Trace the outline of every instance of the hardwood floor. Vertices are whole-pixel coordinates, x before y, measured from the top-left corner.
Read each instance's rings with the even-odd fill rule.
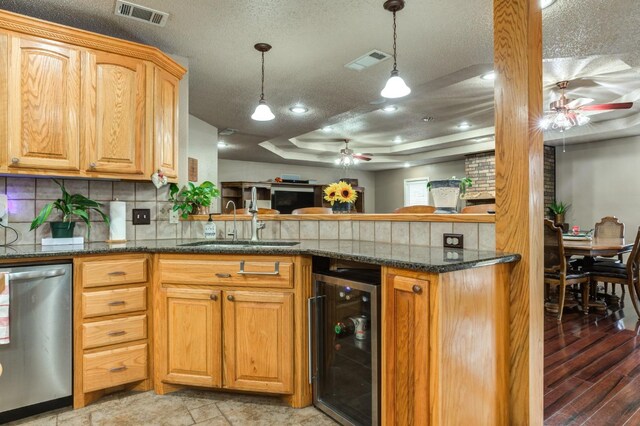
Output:
[[[545,425],[640,425],[640,337],[638,333],[638,318],[626,293],[621,307],[601,313],[595,312],[585,316],[577,311],[565,311],[561,325],[557,325],[555,318],[549,315],[545,317],[544,368],[544,384],[545,388],[544,405]]]

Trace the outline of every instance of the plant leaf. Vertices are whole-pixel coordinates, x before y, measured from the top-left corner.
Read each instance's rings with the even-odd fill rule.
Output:
[[[40,226],[44,223],[51,213],[53,208],[53,203],[47,203],[32,222],[30,228],[30,230],[34,230]]]

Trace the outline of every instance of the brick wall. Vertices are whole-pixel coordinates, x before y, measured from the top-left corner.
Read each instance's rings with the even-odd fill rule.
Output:
[[[489,203],[494,201],[486,198],[475,200],[471,197],[476,193],[495,194],[495,152],[487,152],[482,153],[469,155],[465,157],[465,175],[473,180],[473,185],[468,191],[470,198],[465,201],[469,204],[474,204]],[[548,206],[554,201],[555,197],[556,179],[555,174],[556,162],[555,147],[544,146],[544,201],[545,213]]]

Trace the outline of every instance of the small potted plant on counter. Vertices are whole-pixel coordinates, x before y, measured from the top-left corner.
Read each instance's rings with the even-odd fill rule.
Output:
[[[174,203],[173,211],[180,211],[182,219],[186,219],[189,215],[204,214],[209,214],[209,208],[215,198],[220,197],[220,192],[212,182],[208,181],[204,181],[198,186],[191,182],[181,189],[174,183],[170,184],[169,191],[169,201]]]
[[[87,233],[89,233],[91,226],[89,212],[94,211],[98,213],[106,224],[109,225],[109,217],[100,209],[103,205],[80,194],[70,194],[66,189],[63,183],[55,179],[52,180],[60,187],[62,193],[61,197],[45,205],[36,217],[31,224],[30,230],[34,230],[43,225],[55,208],[58,211],[62,214],[62,221],[54,221],[50,222],[51,233],[53,238],[72,238],[75,226],[74,217],[78,218],[87,224]]]
[[[325,195],[324,199],[329,202],[334,213],[348,213],[351,211],[353,203],[357,200],[357,193],[349,183],[342,181],[329,184],[324,190]]]
[[[548,207],[548,214],[553,220],[556,225],[560,224],[560,225],[565,223],[565,216],[571,204],[566,204],[562,202],[558,202],[554,200]]]
[[[431,192],[436,209],[435,213],[457,213],[457,206],[460,195],[465,195],[467,188],[472,187],[472,179],[464,177],[462,178],[451,177],[453,178],[441,180],[435,180],[428,182],[427,187],[430,192]]]

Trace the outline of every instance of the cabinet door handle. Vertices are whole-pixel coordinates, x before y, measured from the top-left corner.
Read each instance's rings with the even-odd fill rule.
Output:
[[[274,262],[274,271],[272,272],[254,272],[246,271],[244,270],[245,262],[246,261],[240,261],[240,269],[237,273],[241,275],[270,275],[268,276],[275,275],[279,275],[279,261]]]
[[[93,169],[96,168],[97,164],[95,162],[91,162],[89,165],[89,168]]]
[[[12,163],[14,164],[18,164],[20,160],[18,157],[13,157],[11,160]]]
[[[126,302],[121,300],[117,301],[112,301],[108,303],[108,306],[118,306],[125,305]]]
[[[423,290],[422,291],[422,287],[418,285],[414,285],[412,288],[413,292],[416,294],[421,294]]]
[[[126,331],[122,330],[118,331],[112,331],[108,333],[107,334],[112,337],[125,335],[126,333]]]
[[[125,366],[121,366],[119,367],[115,367],[110,369],[109,371],[113,373],[118,372],[120,372],[125,370],[128,368]]]
[[[210,297],[211,300],[216,301],[218,298],[219,297],[215,294],[211,294]]]
[[[231,274],[227,273],[215,273],[216,277],[221,278],[230,278],[231,276]]]
[[[233,295],[228,295],[227,298],[228,301],[234,301],[235,299]]]
[[[124,271],[113,271],[108,273],[109,276],[121,276],[126,275],[126,272]]]

